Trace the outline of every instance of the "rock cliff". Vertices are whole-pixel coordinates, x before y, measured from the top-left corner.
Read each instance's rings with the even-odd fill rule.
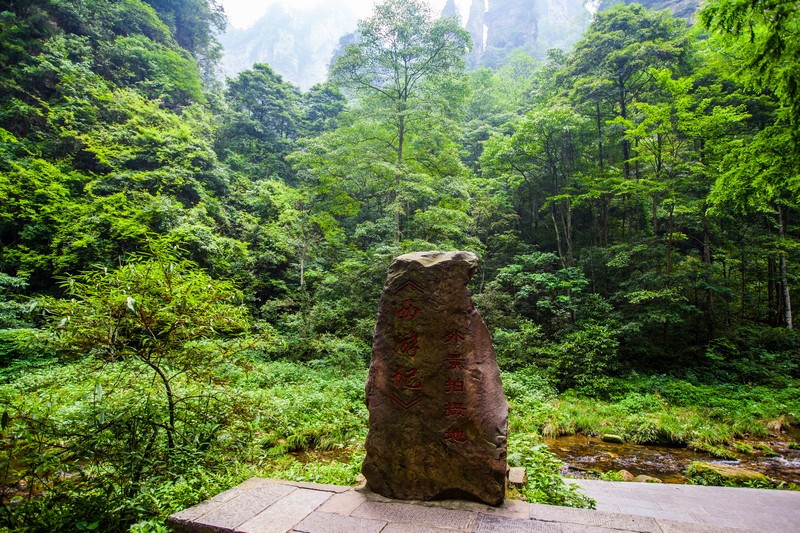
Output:
[[[322,5],[310,10],[294,10],[290,13],[279,4],[273,4],[264,16],[246,30],[232,29],[220,38],[225,50],[222,62],[222,68],[225,75],[231,77],[257,63],[267,63],[277,72],[304,90],[327,79],[327,72],[332,53],[342,35],[355,29],[357,18],[355,14],[339,5]]]
[[[537,58],[544,58],[548,49],[557,48],[567,50],[578,40],[591,21],[592,12],[598,9],[605,9],[619,2],[619,0],[472,0],[466,26],[473,38],[473,50],[469,59],[470,67],[483,66],[498,67],[503,65],[509,53],[518,50],[524,51]],[[691,19],[699,6],[701,0],[639,0],[641,4],[651,9],[670,9],[676,16]]]

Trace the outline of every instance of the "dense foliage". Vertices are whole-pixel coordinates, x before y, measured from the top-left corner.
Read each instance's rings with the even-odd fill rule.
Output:
[[[525,497],[556,503],[588,504],[560,489],[538,435],[612,430],[634,440],[717,449],[736,437],[797,423],[800,339],[793,329],[792,295],[798,287],[800,178],[798,14],[794,0],[709,0],[694,28],[666,13],[621,4],[598,13],[582,39],[570,51],[552,50],[542,63],[519,51],[498,69],[464,70],[470,37],[452,20],[437,20],[421,0],[383,2],[332,66],[330,81],[302,92],[262,63],[221,84],[213,78],[220,51],[213,33],[225,25],[220,6],[212,0],[37,0],[5,3],[0,9],[0,477],[2,487],[1,528],[45,531],[159,529],[165,516],[253,473],[352,483],[358,468],[365,427],[362,387],[377,305],[387,266],[399,253],[429,249],[470,249],[481,255],[481,267],[471,291],[491,329],[513,404],[511,458],[535,470]],[[582,402],[591,402],[603,416],[583,418]]]

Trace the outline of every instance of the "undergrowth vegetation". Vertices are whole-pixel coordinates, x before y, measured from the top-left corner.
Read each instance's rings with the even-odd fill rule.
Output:
[[[176,432],[187,440],[177,440],[173,452],[146,421],[158,419],[159,391],[152,380],[142,382],[139,367],[121,362],[98,363],[85,359],[27,367],[17,378],[6,374],[0,389],[0,403],[5,406],[0,462],[3,492],[2,523],[7,530],[54,531],[69,529],[158,530],[168,515],[209,497],[252,476],[354,485],[363,459],[368,415],[363,398],[365,367],[343,370],[323,364],[268,360],[254,351],[234,362],[221,364],[208,383],[177,385],[173,393],[182,398],[202,397],[205,404],[194,409],[195,418],[176,421]],[[519,495],[530,501],[591,508],[593,502],[561,480],[558,459],[548,450],[541,438],[578,432],[588,434],[617,433],[634,442],[684,444],[708,451],[734,449],[734,439],[744,436],[766,436],[781,424],[796,423],[799,404],[796,389],[774,390],[723,385],[693,385],[685,381],[660,377],[613,380],[614,387],[602,401],[570,391],[559,395],[542,376],[528,369],[503,373],[504,386],[510,403],[509,464],[527,467],[528,482]]]
[[[0,386],[0,402],[5,408],[0,459],[3,493],[2,524],[11,530],[59,531],[78,523],[89,529],[116,530],[140,521],[159,520],[254,475],[328,483],[353,484],[360,469],[361,448],[366,432],[366,409],[363,402],[364,370],[342,377],[339,373],[298,363],[250,361],[222,366],[212,383],[174,388],[174,393],[183,398],[201,397],[207,409],[201,418],[177,421],[176,432],[182,437],[171,451],[150,422],[157,418],[159,400],[152,382],[142,382],[137,368],[117,363],[98,365],[85,360],[36,368]]]
[[[760,386],[729,384],[700,384],[665,376],[639,377],[634,375],[626,379],[610,378],[608,387],[601,397],[585,395],[571,390],[564,392],[555,400],[527,415],[527,424],[541,428],[541,435],[548,438],[579,433],[589,435],[616,434],[633,443],[686,446],[723,458],[732,458],[732,453],[725,445],[735,449],[734,439],[749,438],[764,438],[779,434],[785,426],[797,424],[800,419],[800,382],[794,381],[781,389]]]

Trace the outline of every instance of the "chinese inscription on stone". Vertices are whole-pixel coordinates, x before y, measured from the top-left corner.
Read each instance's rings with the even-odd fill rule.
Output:
[[[371,490],[392,498],[428,500],[440,498],[466,497],[495,505],[502,502],[505,487],[507,422],[508,410],[488,330],[473,305],[466,286],[477,267],[477,256],[468,252],[424,252],[399,256],[391,265],[383,292],[374,335],[371,366],[365,392],[370,418],[363,472]]]

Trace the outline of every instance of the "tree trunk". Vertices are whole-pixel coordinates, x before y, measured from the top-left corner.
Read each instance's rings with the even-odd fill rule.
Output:
[[[558,223],[556,218],[555,207],[555,202],[551,202],[550,209],[551,219],[553,223],[554,228],[557,247],[559,257],[563,268],[566,268],[566,265],[561,236],[558,227]]]
[[[169,379],[160,367],[156,364],[148,357],[144,358],[144,362],[155,371],[161,380],[164,388],[168,406],[168,416],[169,422],[165,428],[167,433],[168,447],[169,452],[173,451],[175,447],[175,442],[174,438],[175,430],[175,398],[170,386]]]
[[[599,101],[596,105],[596,120],[598,139],[598,166],[600,171],[602,172],[604,167],[603,142],[602,125],[602,119],[600,110],[600,106]]]
[[[705,319],[709,338],[713,338],[714,328],[714,302],[713,293],[711,289],[711,274],[712,258],[710,240],[710,226],[708,218],[704,213],[703,218],[703,255],[705,268],[703,277],[706,286],[705,291]]]
[[[769,254],[767,260],[767,267],[768,309],[768,322],[770,326],[776,326],[780,323],[778,304],[776,296],[776,290],[779,285],[775,267],[775,259],[773,254]]]
[[[621,141],[621,144],[623,152],[624,175],[626,179],[630,179],[631,171],[629,159],[630,157],[630,144],[628,140],[623,137]],[[627,111],[626,92],[623,81],[619,81],[618,84],[620,92],[619,95],[620,115],[622,119],[627,119]]]
[[[789,283],[785,245],[785,227],[786,223],[783,211],[783,207],[779,204],[777,207],[780,251],[780,259],[779,263],[780,269],[780,279],[782,290],[784,311],[783,312],[784,324],[786,328],[793,329],[793,322]]]
[[[395,229],[394,244],[398,245],[402,238],[401,229],[401,211],[398,202],[398,194],[402,181],[402,177],[404,158],[405,110],[404,104],[398,105],[398,114],[397,131],[398,135],[397,154],[397,166],[395,184],[395,189],[393,197],[394,211],[394,223]]]
[[[670,204],[668,215],[667,238],[666,268],[666,274],[670,275],[671,271],[672,261],[671,255],[672,255],[673,244],[674,218],[674,204]]]

